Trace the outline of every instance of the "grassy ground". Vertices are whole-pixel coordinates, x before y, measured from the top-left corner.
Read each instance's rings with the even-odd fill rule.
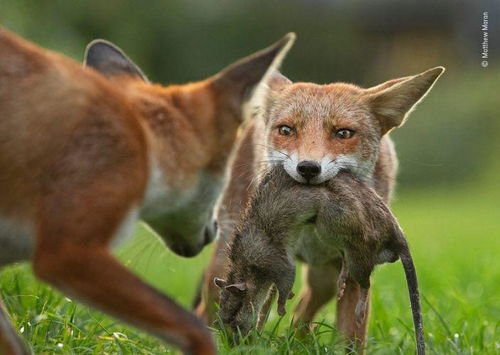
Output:
[[[409,237],[416,262],[423,299],[423,308],[427,343],[430,354],[500,354],[500,207],[500,191],[493,189],[494,183],[487,183],[428,191],[400,192],[394,204],[394,210]],[[154,354],[172,350],[154,339],[68,299],[33,279],[28,265],[19,265],[3,270],[0,274],[1,292],[17,328],[32,345],[35,353],[83,353],[88,354],[121,353]],[[414,345],[411,317],[403,273],[400,263],[380,267],[375,273],[373,285],[373,309],[370,323],[369,354],[413,353]],[[139,227],[134,239],[118,253],[119,257],[137,273],[184,305],[189,305],[202,268],[208,258],[210,249],[195,259],[180,259],[164,249],[143,227]],[[245,342],[238,347],[232,347],[223,333],[216,333],[221,354],[251,353],[256,354],[283,353],[310,354],[323,354],[342,351],[334,331],[335,308],[332,303],[324,309],[318,318],[319,325],[311,337],[299,341],[289,328],[289,315],[281,319],[273,312],[264,332],[260,334],[253,334],[253,340]],[[300,289],[300,280],[295,286]]]

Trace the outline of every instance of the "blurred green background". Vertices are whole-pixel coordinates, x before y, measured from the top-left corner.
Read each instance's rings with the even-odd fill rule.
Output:
[[[403,129],[394,134],[400,154],[402,167],[399,181],[401,186],[459,183],[482,175],[490,168],[499,151],[495,138],[499,128],[497,99],[499,94],[499,2],[495,0],[405,1],[271,0],[233,1],[226,0],[132,1],[0,0],[0,23],[32,41],[81,61],[85,45],[94,38],[105,38],[118,44],[138,63],[151,80],[162,84],[187,82],[207,77],[233,61],[273,42],[289,31],[297,32],[298,40],[283,67],[284,73],[295,81],[311,81],[321,83],[340,81],[352,82],[367,87],[394,77],[410,75],[438,65],[444,65],[448,70],[428,98]],[[481,66],[482,21],[484,11],[488,11],[490,19],[490,63],[486,69]]]
[[[498,334],[500,315],[500,66],[500,3],[496,0],[419,1],[273,0],[231,1],[227,0],[137,1],[0,0],[0,24],[41,46],[81,61],[86,43],[95,38],[105,38],[118,44],[139,65],[152,81],[167,84],[199,80],[215,73],[231,62],[266,46],[291,31],[297,32],[298,39],[283,66],[283,73],[293,80],[323,83],[346,81],[368,87],[392,78],[414,74],[440,64],[448,69],[430,94],[412,115],[405,126],[393,133],[400,161],[400,171],[394,208],[412,243],[424,295],[428,300],[424,307],[428,341],[433,344],[435,353],[500,353]],[[158,247],[158,241],[141,228],[132,243],[119,252],[120,257],[140,274],[183,304],[188,305],[210,250],[195,259],[181,259]],[[374,309],[370,327],[374,344],[385,344],[385,348],[372,345],[371,352],[412,352],[411,322],[400,265],[383,266],[375,275]],[[47,291],[26,275],[26,265],[2,271],[2,293],[20,329],[42,323],[35,321],[45,307],[29,310],[34,305],[14,295],[21,293],[45,296]],[[41,352],[66,351],[55,327],[54,341],[44,348],[36,332],[25,332]],[[489,58],[487,67],[481,66],[483,14],[486,10],[489,18]],[[88,320],[98,316],[81,307],[79,329],[85,329]],[[48,317],[63,317],[68,308],[57,301]],[[335,320],[331,305],[321,316],[328,322]],[[98,353],[104,349],[86,344],[83,348]],[[106,322],[122,332],[122,325]],[[396,319],[410,327],[410,331],[401,326]]]

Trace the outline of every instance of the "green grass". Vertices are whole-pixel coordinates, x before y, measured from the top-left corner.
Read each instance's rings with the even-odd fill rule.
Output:
[[[420,281],[427,344],[430,354],[500,354],[500,207],[500,195],[495,180],[481,184],[444,188],[434,191],[401,191],[394,202],[394,210],[410,240]],[[28,265],[17,265],[1,271],[1,294],[18,329],[31,344],[35,353],[122,354],[152,354],[175,351],[149,336],[66,298],[49,287],[34,280]],[[373,279],[373,308],[371,313],[368,348],[370,354],[411,354],[414,350],[413,329],[403,271],[399,263],[378,267]],[[143,228],[139,227],[133,240],[116,254],[137,273],[185,306],[189,306],[202,269],[208,259],[210,250],[206,250],[196,259],[182,259],[169,252]],[[263,333],[254,332],[250,338],[234,348],[223,331],[215,333],[221,354],[259,354],[280,353],[313,354],[342,353],[342,347],[334,331],[335,307],[332,302],[321,313],[317,319],[320,324],[311,336],[299,340],[290,328],[291,312],[280,320],[274,310]],[[300,289],[300,279],[294,287]]]

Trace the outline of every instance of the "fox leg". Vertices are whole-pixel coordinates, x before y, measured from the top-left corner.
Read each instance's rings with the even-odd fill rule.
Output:
[[[215,348],[209,332],[201,320],[183,309],[170,299],[145,283],[120,264],[109,252],[109,245],[136,203],[141,200],[145,182],[141,184],[136,183],[139,178],[133,173],[144,171],[144,167],[125,164],[104,169],[97,164],[103,160],[97,159],[93,166],[100,169],[76,170],[72,177],[71,170],[53,174],[38,202],[36,241],[33,263],[34,272],[37,276],[65,293],[180,347],[186,353],[201,355],[215,355]],[[128,163],[133,159],[129,155],[121,161]],[[68,170],[68,164],[60,163],[60,167]],[[80,158],[78,165],[85,168]]]
[[[0,300],[0,354],[13,355],[26,355],[31,353],[26,347],[24,343],[15,330],[10,321],[8,315],[2,302]]]
[[[294,326],[301,327],[302,331],[307,331],[310,325],[320,308],[333,298],[336,292],[336,281],[339,273],[340,265],[339,259],[333,262],[319,266],[303,265],[304,270],[303,274],[304,284],[305,285],[301,293],[300,300],[295,310]]]
[[[216,354],[207,328],[195,316],[185,311],[168,298],[143,282],[117,262],[104,248],[66,245],[56,252],[38,252],[35,261],[35,272],[39,277],[67,294],[147,331],[151,332],[164,340],[175,344],[188,353],[199,354]]]
[[[349,271],[343,296],[337,303],[337,327],[349,340],[349,347],[355,350],[359,353],[363,353],[367,331],[370,306],[370,276],[374,267],[375,261],[366,256],[371,255],[370,250],[363,250],[359,249],[348,249],[344,251],[343,268]]]
[[[271,290],[270,290],[266,300],[262,307],[262,308],[258,316],[258,319],[256,327],[257,330],[262,330],[268,318],[270,311],[270,310],[278,292],[277,288],[274,286],[272,286]]]
[[[358,328],[362,326],[367,314],[368,302],[369,288],[361,287],[360,290],[360,297],[357,305],[355,310],[356,322]]]
[[[220,289],[215,285],[214,280],[215,277],[224,277],[226,272],[225,267],[225,253],[226,247],[224,244],[225,242],[223,238],[219,238],[216,242],[212,257],[208,266],[204,271],[200,287],[200,293],[197,297],[199,298],[199,302],[195,305],[195,309],[194,313],[208,324],[212,324],[216,319],[216,314],[217,308],[216,306],[219,302]]]
[[[349,340],[349,346],[352,348],[357,348],[359,352],[363,352],[364,344],[366,337],[370,304],[370,294],[369,289],[363,289],[363,293],[359,284],[355,281],[349,278],[347,278],[345,285],[344,294],[337,302],[337,327]],[[358,322],[357,311],[357,307],[360,302],[362,302],[363,312],[363,319]],[[362,311],[360,307],[358,311]]]

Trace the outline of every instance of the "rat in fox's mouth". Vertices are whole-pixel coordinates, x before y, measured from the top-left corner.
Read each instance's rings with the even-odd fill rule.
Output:
[[[376,265],[401,259],[407,280],[417,341],[417,354],[425,354],[425,346],[416,272],[406,239],[396,219],[375,191],[346,172],[341,172],[333,179],[319,186],[298,184],[280,167],[274,167],[264,175],[238,227],[229,250],[228,272],[225,280],[216,278],[215,282],[221,289],[220,315],[223,322],[244,334],[249,331],[258,315],[262,318],[263,307],[274,286],[278,292],[278,314],[285,315],[285,305],[290,296],[295,277],[295,261],[297,257],[307,263],[315,263],[315,255],[332,249],[332,258],[337,257],[339,250],[343,257],[342,271],[338,280],[338,297],[342,297],[345,280],[351,279],[359,283],[362,292],[356,308],[356,323],[361,324],[366,316],[368,290],[370,286],[370,277]],[[299,243],[296,231],[312,222],[319,232],[315,236],[322,236],[317,240],[310,240],[307,244]]]

